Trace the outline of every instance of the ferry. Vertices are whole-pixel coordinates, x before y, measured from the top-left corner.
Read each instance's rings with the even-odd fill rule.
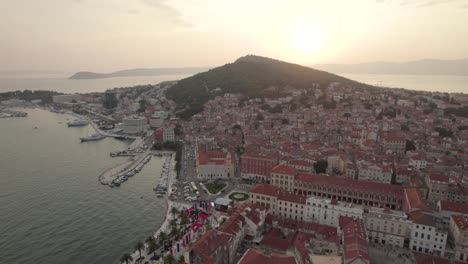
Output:
[[[80,138],[81,142],[91,141],[95,141],[100,140],[104,138],[105,138],[105,136],[97,134],[95,134],[93,135],[88,137],[84,137]]]
[[[86,120],[81,120],[77,119],[67,123],[68,127],[76,127],[85,126],[89,124],[90,123]]]

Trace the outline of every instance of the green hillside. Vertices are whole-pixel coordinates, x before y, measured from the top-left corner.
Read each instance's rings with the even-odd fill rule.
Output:
[[[166,96],[176,102],[178,106],[179,113],[180,118],[189,118],[194,114],[203,111],[203,105],[210,99],[218,95],[226,93],[240,93],[252,97],[275,97],[283,95],[287,92],[288,87],[301,88],[310,88],[315,83],[322,85],[327,85],[332,82],[337,82],[358,85],[363,85],[354,81],[326,72],[317,70],[307,67],[263,57],[249,55],[240,58],[233,63],[224,65],[179,81],[178,83],[166,91]]]

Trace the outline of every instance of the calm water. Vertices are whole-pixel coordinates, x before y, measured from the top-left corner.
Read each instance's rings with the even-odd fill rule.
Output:
[[[61,73],[36,75],[6,74],[0,72],[0,92],[29,89],[32,90],[52,90],[67,93],[73,93],[102,92],[108,89],[118,87],[126,87],[143,84],[156,84],[163,81],[174,80],[178,80],[191,75],[171,75],[140,77],[126,77],[84,80],[70,80],[65,77],[70,75]],[[354,80],[373,85],[401,88],[416,90],[450,92],[459,92],[468,93],[468,76],[426,75],[389,75],[367,74],[355,74],[337,73],[340,75]]]
[[[338,74],[351,79],[372,85],[382,86],[396,88],[404,88],[414,90],[429,91],[433,92],[440,91],[438,92],[461,93],[468,93],[468,76],[431,75],[392,75],[370,74]]]
[[[154,157],[143,170],[118,188],[111,188],[100,184],[97,179],[99,173],[122,160],[109,157],[109,152],[125,148],[126,143],[110,138],[95,142],[80,143],[78,138],[93,133],[91,127],[69,128],[64,124],[70,116],[54,114],[44,110],[26,110],[29,114],[28,118],[0,119],[0,264],[55,263],[117,263],[121,255],[126,252],[133,252],[133,248],[137,241],[142,240],[158,229],[165,215],[165,200],[156,198],[152,188],[161,173],[162,159]]]
[[[80,80],[71,80],[67,79],[66,75],[58,74],[42,76],[33,75],[23,76],[13,76],[9,77],[4,75],[0,75],[0,92],[23,90],[48,90],[57,91],[65,93],[78,93],[103,92],[108,89],[120,87],[129,87],[137,85],[152,84],[156,84],[163,81],[178,80],[189,76],[187,75],[167,75],[155,76],[133,77],[122,77],[98,79]]]

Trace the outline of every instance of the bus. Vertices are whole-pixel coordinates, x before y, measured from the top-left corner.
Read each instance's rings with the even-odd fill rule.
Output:
[[[191,186],[194,192],[197,192],[198,191],[198,187],[197,189],[195,182],[191,182]]]

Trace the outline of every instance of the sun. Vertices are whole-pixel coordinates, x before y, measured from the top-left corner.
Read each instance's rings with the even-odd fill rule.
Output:
[[[305,55],[315,53],[319,51],[322,47],[323,41],[321,31],[314,27],[304,27],[296,30],[292,37],[292,47],[297,53]]]

